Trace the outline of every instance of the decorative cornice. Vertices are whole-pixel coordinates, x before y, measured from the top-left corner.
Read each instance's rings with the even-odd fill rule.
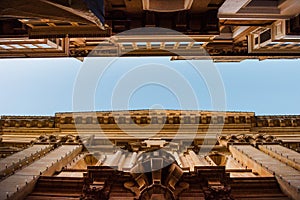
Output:
[[[2,128],[14,127],[17,128],[21,127],[28,128],[54,128],[55,120],[55,118],[53,117],[44,117],[20,116],[2,116],[1,118],[1,122]]]
[[[266,134],[259,133],[257,134],[233,134],[225,136],[224,135],[219,137],[219,143],[227,146],[230,145],[239,144],[239,145],[243,144],[247,145],[269,144],[278,144],[282,141],[277,140],[274,136]]]
[[[55,116],[2,116],[0,122],[1,128],[17,128],[21,127],[26,128],[51,128],[60,127],[60,125],[75,124],[143,124],[192,124],[207,125],[211,124],[220,125],[247,125],[251,127],[300,127],[300,115],[255,116],[255,113],[251,112],[222,112],[200,111],[160,110],[136,110],[136,111],[90,112],[80,112],[56,113]]]

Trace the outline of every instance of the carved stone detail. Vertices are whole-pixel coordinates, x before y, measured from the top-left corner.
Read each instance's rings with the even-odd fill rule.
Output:
[[[219,137],[219,141],[220,143],[224,143],[224,141],[226,145],[233,144],[250,144],[254,145],[261,144],[277,144],[281,142],[274,137],[274,136],[266,134],[259,133],[254,135],[252,133],[251,135],[245,134],[233,134],[226,136],[221,136]]]
[[[32,143],[67,143],[65,144],[70,143],[74,144],[74,143],[79,144],[83,143],[78,135],[76,136],[69,134],[70,135],[60,136],[52,134],[49,135],[41,135]]]
[[[233,200],[233,199],[230,194],[231,192],[231,188],[229,186],[225,186],[221,185],[222,186],[209,186],[207,191],[205,193],[205,199],[208,200]]]

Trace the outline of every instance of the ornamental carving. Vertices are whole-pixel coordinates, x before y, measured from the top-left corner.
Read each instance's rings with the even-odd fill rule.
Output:
[[[144,200],[157,199],[161,200],[168,199],[177,199],[181,192],[189,188],[189,184],[180,180],[183,174],[182,169],[178,166],[174,160],[173,156],[165,151],[159,150],[160,151],[150,152],[144,155],[143,154],[138,158],[139,162],[133,167],[130,173],[134,180],[124,183],[124,187],[128,189],[135,194],[136,199]]]

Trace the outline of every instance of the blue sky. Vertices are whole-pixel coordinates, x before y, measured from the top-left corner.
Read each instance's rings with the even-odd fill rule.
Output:
[[[197,73],[197,68],[193,67],[195,62],[177,61],[169,61],[169,57],[163,58],[120,58],[108,67],[94,85],[88,85],[89,81],[95,74],[88,74],[85,85],[88,92],[90,87],[94,90],[93,99],[95,103],[92,105],[94,110],[163,108],[164,109],[188,109],[211,110],[220,109],[212,103],[219,100],[217,94],[223,92],[216,89],[224,88],[226,107],[227,111],[254,111],[257,115],[270,114],[300,114],[300,94],[299,90],[300,80],[300,60],[267,60],[263,61],[249,60],[238,63],[203,63],[199,68],[214,69],[214,78],[207,82],[205,75]],[[83,63],[73,58],[49,59],[0,59],[0,115],[52,115],[56,112],[72,111],[77,109],[74,105],[74,93],[78,88],[78,79],[87,63]],[[108,60],[100,58],[95,61],[100,68],[107,65]],[[133,86],[131,93],[126,90]],[[166,83],[161,79],[166,78]],[[219,85],[221,80],[224,85]],[[135,82],[137,78],[140,82]],[[153,83],[148,81],[153,79]],[[147,80],[143,85],[143,80]],[[81,95],[85,97],[86,93]]]

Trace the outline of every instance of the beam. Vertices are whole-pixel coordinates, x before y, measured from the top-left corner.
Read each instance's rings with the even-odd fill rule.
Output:
[[[251,0],[226,0],[219,9],[218,15],[219,13],[219,15],[228,14],[232,14],[236,13],[243,7],[248,4]]]
[[[289,15],[282,15],[266,14],[262,13],[258,15],[258,14],[240,13],[233,13],[231,14],[219,14],[218,16],[220,20],[245,20],[243,21],[252,20],[277,20],[282,19],[286,20],[291,18],[290,17]]]
[[[239,42],[243,41],[250,32],[255,30],[256,28],[257,27],[245,26],[238,26],[238,27],[234,29],[233,34],[234,42]]]
[[[283,3],[282,3],[277,7],[281,10],[281,14],[283,15],[287,15],[291,17],[293,17],[300,13],[300,5],[299,0],[285,0],[287,1],[283,1]]]
[[[253,14],[253,15],[255,14],[259,16],[263,13],[264,14],[278,14],[282,13],[279,11],[281,10],[276,7],[244,7],[246,8],[241,8],[238,12],[238,13],[249,14]]]
[[[252,1],[246,6],[249,7],[277,7],[278,5],[278,1],[263,0],[260,0],[256,1]]]
[[[152,35],[136,35],[116,36],[112,36],[111,39],[112,40],[117,43],[121,43],[121,42],[125,43],[130,42],[193,42],[198,41],[205,42],[210,41],[216,36],[214,35],[191,35],[187,36],[179,35],[160,35],[154,34]]]
[[[105,30],[101,30],[96,26],[92,25],[76,26],[72,26],[71,24],[68,26],[46,26],[38,27],[34,26],[33,28],[29,29],[29,37],[33,39],[34,38],[53,38],[60,37],[68,35],[71,37],[78,37],[78,36],[82,37],[83,35],[86,37],[96,37],[94,36],[101,37],[108,37],[112,35],[112,31],[111,28],[109,28]]]
[[[282,3],[282,5],[278,6],[271,3],[267,4],[264,2],[257,4],[250,4],[251,0],[226,0],[223,4],[219,9],[218,15],[219,19],[236,20],[268,20],[289,19],[291,16],[291,14],[295,14],[300,12],[299,0],[286,0],[291,3]],[[297,6],[295,2],[294,8],[289,6],[295,1],[297,1]],[[248,7],[248,3],[250,3]]]

